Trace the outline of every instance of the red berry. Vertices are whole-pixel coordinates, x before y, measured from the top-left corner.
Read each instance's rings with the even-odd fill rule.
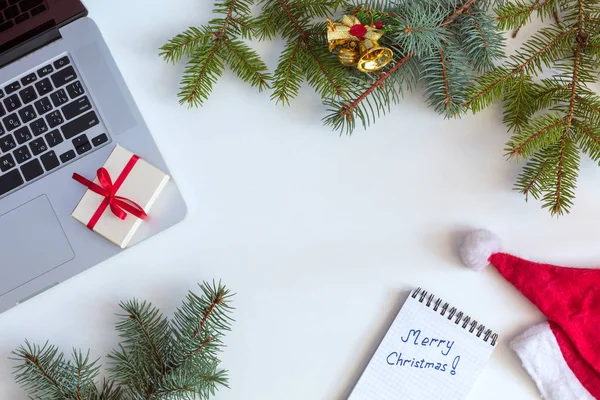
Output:
[[[375,24],[375,28],[377,29],[381,29],[383,27],[383,23],[381,22],[376,22]]]

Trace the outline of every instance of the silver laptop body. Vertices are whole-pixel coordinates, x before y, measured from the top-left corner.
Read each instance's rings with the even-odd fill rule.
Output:
[[[0,247],[0,313],[117,254],[121,249],[91,231],[70,216],[86,189],[71,178],[75,172],[92,179],[117,143],[133,152],[165,172],[170,173],[95,23],[89,17],[80,17],[58,29],[61,37],[0,69],[0,89],[19,81],[21,89],[16,91],[21,98],[21,107],[10,112],[4,103],[10,96],[5,89],[0,102],[4,108],[0,121],[2,128],[0,135]],[[183,220],[186,214],[186,205],[173,179],[153,207],[150,219],[142,225],[132,242],[131,246]],[[5,119],[11,115],[19,115],[19,128],[13,127],[14,119]],[[35,82],[29,85],[36,88],[36,93],[29,91],[20,94],[34,78]],[[49,88],[39,83],[47,78],[51,84]],[[33,107],[33,117],[30,109],[23,111],[27,104]],[[21,178],[23,183],[14,188]],[[58,76],[53,75],[70,68]],[[17,105],[8,103],[11,109]],[[29,133],[21,128],[29,127]]]

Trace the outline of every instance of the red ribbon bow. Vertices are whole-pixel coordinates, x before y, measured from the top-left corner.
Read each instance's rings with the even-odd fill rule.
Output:
[[[108,171],[103,167],[97,170],[97,175],[100,185],[76,173],[73,174],[73,179],[85,186],[90,190],[104,197],[104,199],[86,226],[92,231],[95,226],[104,212],[109,206],[113,214],[121,220],[125,220],[128,212],[138,218],[145,219],[147,215],[142,207],[132,200],[116,195],[119,189],[139,159],[140,157],[133,155],[117,179],[114,183]]]

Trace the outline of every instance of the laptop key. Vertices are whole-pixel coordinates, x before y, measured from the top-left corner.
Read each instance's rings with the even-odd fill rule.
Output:
[[[60,70],[52,75],[51,76],[52,81],[55,87],[60,87],[78,78],[73,67],[70,66],[61,70]]]
[[[62,136],[58,130],[53,130],[44,136],[48,144],[51,148],[56,146],[64,141],[62,137]]]
[[[14,151],[13,154],[18,163],[21,164],[28,160],[32,157],[30,152],[27,146],[22,146]]]
[[[11,21],[7,21],[7,22],[0,25],[0,32],[6,31],[14,26],[14,23]]]
[[[43,96],[47,94],[53,90],[52,83],[51,85],[50,79],[46,78],[36,83],[35,86],[40,96]]]
[[[83,134],[84,135],[81,135],[72,140],[72,143],[75,148],[76,148],[86,143],[89,143],[89,139],[88,139],[87,135]]]
[[[31,73],[21,79],[21,82],[23,86],[26,86],[36,81],[37,79],[37,77],[35,73]]]
[[[55,107],[58,107],[68,102],[69,100],[66,93],[64,89],[60,89],[60,90],[51,94],[50,96]]]
[[[22,88],[19,82],[17,81],[14,82],[10,84],[5,87],[5,90],[7,94],[11,94]]]
[[[15,148],[16,148],[16,143],[12,135],[9,134],[5,136],[0,138],[0,149],[5,153],[10,151]]]
[[[69,56],[65,56],[60,59],[55,61],[54,63],[54,67],[57,69],[59,69],[71,63],[68,57]]]
[[[39,115],[42,115],[51,110],[54,108],[48,97],[44,97],[34,103],[36,109]]]
[[[22,0],[19,4],[20,7],[23,12],[24,12],[41,4],[43,4],[43,0]]]
[[[64,120],[60,112],[61,111],[56,110],[46,115],[46,119],[50,128],[53,128],[63,123],[65,121]]]
[[[0,102],[0,117],[4,116],[5,114],[6,116],[6,112],[2,104]]]
[[[25,14],[21,14],[14,19],[15,23],[18,24],[23,22],[30,18],[29,13],[23,13]]]
[[[69,122],[61,127],[63,135],[66,139],[70,139],[96,125],[99,124],[99,119],[94,111],[91,111]]]
[[[92,139],[92,142],[95,147],[97,147],[104,143],[105,143],[109,140],[108,139],[107,135],[103,133],[103,134],[100,135]]]
[[[65,153],[63,153],[60,157],[60,159],[62,163],[66,163],[70,161],[76,157],[76,154],[74,150],[70,150]]]
[[[35,136],[38,136],[48,131],[48,127],[44,119],[43,118],[39,118],[30,124],[30,128],[32,132]]]
[[[35,8],[30,11],[32,16],[38,15],[39,14],[45,11],[46,11],[46,6],[42,4],[42,5],[39,6]]]
[[[91,109],[91,105],[89,100],[87,96],[85,96],[66,105],[62,107],[62,111],[66,119],[69,120]]]
[[[8,3],[7,0],[0,0],[0,10],[4,10],[3,9],[8,7]]]
[[[46,171],[50,171],[60,165],[60,163],[56,154],[54,151],[49,151],[41,156],[40,159]]]
[[[37,99],[38,95],[35,90],[33,86],[30,86],[18,92],[23,103],[24,104],[28,104]]]
[[[2,119],[3,123],[5,127],[9,132],[21,126],[21,123],[16,113],[13,113]]]
[[[3,90],[1,88],[0,91],[0,100],[2,97],[3,99],[5,95]]]
[[[15,5],[12,6],[4,10],[4,15],[7,20],[13,19],[14,18],[20,14],[19,8]]]
[[[72,143],[76,150],[78,154],[82,154],[92,149],[92,147],[87,136],[83,134],[72,140]]]
[[[15,169],[1,176],[0,177],[0,196],[5,194],[13,190],[22,185],[24,181],[18,169]]]
[[[30,181],[40,176],[44,173],[44,169],[43,169],[39,160],[34,159],[20,167],[26,181]]]
[[[0,171],[5,172],[11,169],[16,166],[16,161],[15,163],[14,159],[11,154],[7,154],[1,157],[0,158]]]
[[[42,139],[41,137],[36,139],[29,143],[30,148],[34,156],[36,156],[48,150],[48,148],[43,138]]]
[[[54,68],[49,64],[38,70],[37,73],[40,78],[44,77],[48,75],[54,71]]]
[[[26,124],[36,118],[37,116],[33,107],[33,106],[30,105],[18,111],[19,116],[21,117],[21,121],[25,124]]]
[[[19,94],[24,104],[28,104],[37,99],[38,95],[32,85],[20,91]]]
[[[21,107],[23,105],[22,104],[17,94],[15,94],[3,100],[5,106],[8,112],[11,112]]]
[[[28,127],[26,126],[25,126],[13,132],[16,139],[19,144],[23,144],[32,139],[33,137]]]
[[[66,88],[68,93],[71,98],[72,99],[73,99],[85,93],[85,92],[82,85],[80,81],[73,82],[75,83],[69,84]]]
[[[77,153],[80,155],[81,155],[91,150],[92,148],[92,144],[91,146],[90,142],[86,142],[76,148]]]

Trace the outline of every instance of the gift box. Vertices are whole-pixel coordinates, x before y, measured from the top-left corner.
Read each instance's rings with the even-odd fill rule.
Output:
[[[169,180],[169,176],[160,170],[121,146],[117,145],[108,158],[104,165],[98,170],[97,177],[92,181],[78,174],[72,175],[74,179],[88,188],[86,192],[73,212],[72,216],[93,231],[122,248],[126,247],[134,236],[139,227],[148,216],[152,206]]]

